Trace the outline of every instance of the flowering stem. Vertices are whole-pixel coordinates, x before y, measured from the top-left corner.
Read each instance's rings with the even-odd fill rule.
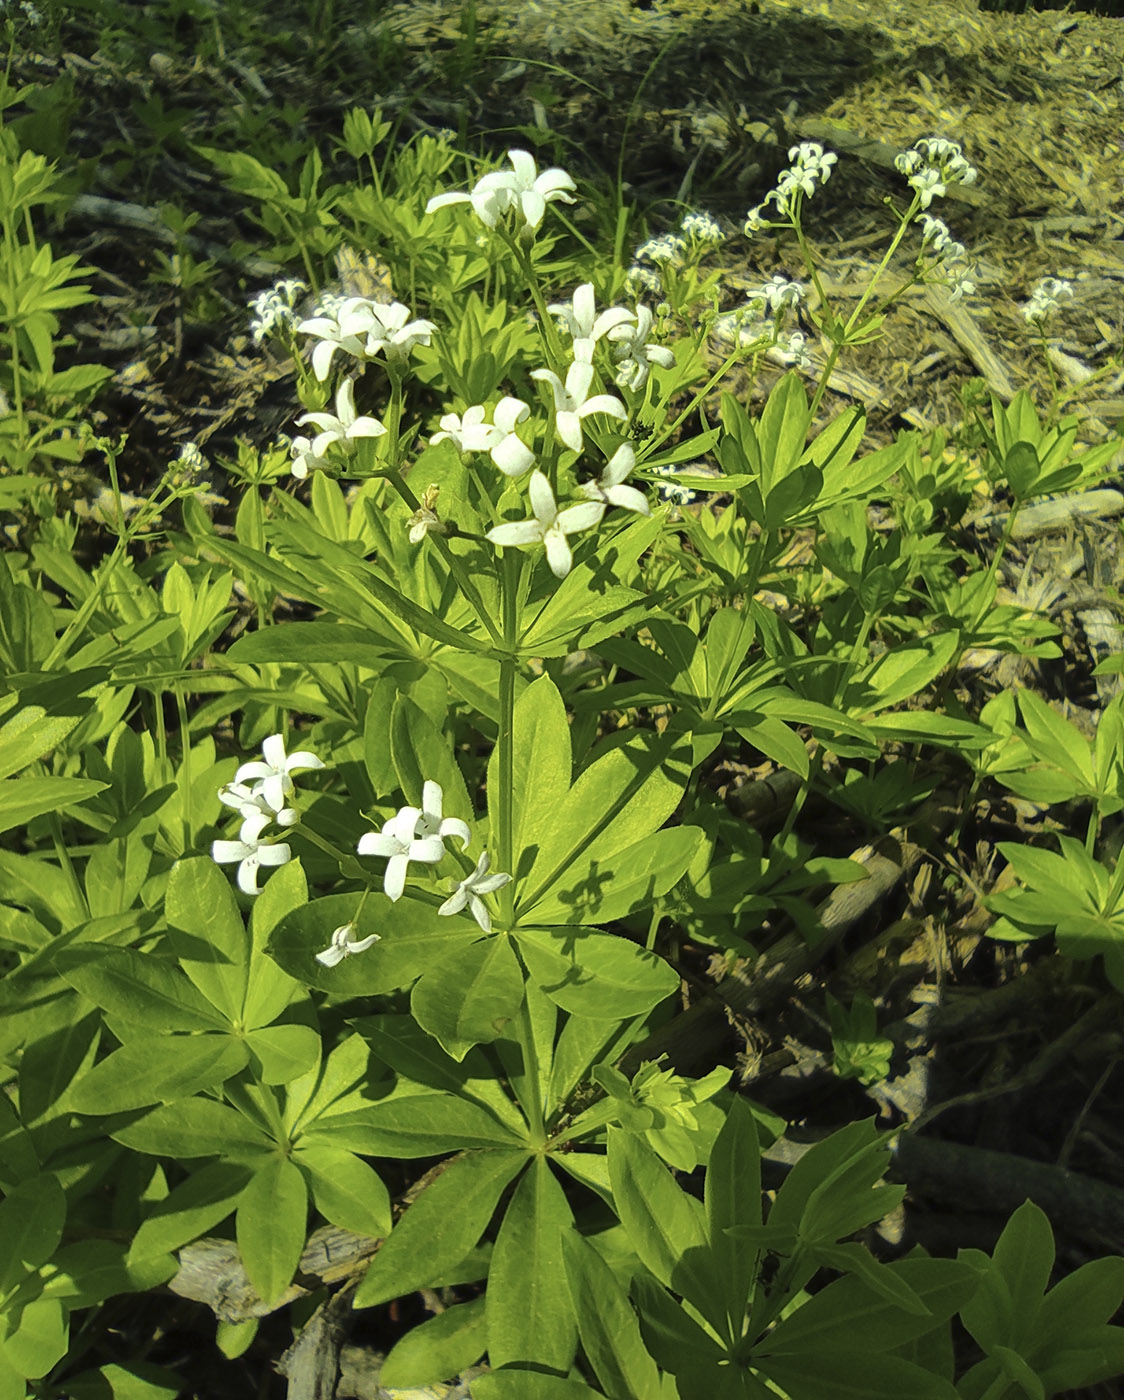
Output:
[[[515,697],[516,663],[515,652],[518,640],[518,589],[522,558],[514,550],[504,550],[501,565],[502,614],[504,654],[500,662],[500,720],[497,741],[499,757],[499,793],[489,795],[489,808],[495,801],[498,818],[496,835],[498,869],[515,875],[513,839],[514,746],[513,717]],[[514,918],[514,892],[515,878],[498,891],[502,923],[510,929]]]
[[[497,230],[508,245],[520,266],[538,313],[540,329],[549,360],[555,368],[564,361],[561,345],[553,319],[549,313],[533,263],[516,236],[500,225]]]
[[[438,533],[432,532],[427,536],[441,555],[450,572],[456,580],[464,596],[468,599],[496,648],[505,644],[500,632],[493,621],[471,576],[460,559],[452,552],[447,541]],[[386,474],[386,478],[413,512],[418,512],[421,503],[396,469]]]

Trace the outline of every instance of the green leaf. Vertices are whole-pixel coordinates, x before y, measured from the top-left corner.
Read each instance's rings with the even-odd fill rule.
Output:
[[[56,958],[56,964],[64,980],[106,1013],[142,1028],[157,1031],[202,1031],[227,1028],[227,1024],[182,973],[152,955],[144,955],[129,949],[100,946],[96,949],[69,950]]]
[[[714,1325],[721,1325],[726,1310],[717,1302],[712,1260],[708,1254],[701,1206],[678,1186],[667,1167],[645,1141],[633,1133],[611,1127],[608,1131],[608,1157],[609,1177],[617,1212],[639,1259],[659,1282],[681,1294]]]
[[[0,780],[0,833],[27,824],[37,817],[46,813],[62,811],[81,804],[104,790],[108,784],[88,779],[56,777],[33,778],[22,776]]]
[[[1028,1354],[1038,1333],[1038,1317],[1048,1285],[1055,1258],[1054,1238],[1048,1218],[1042,1209],[1028,1199],[1010,1217],[993,1251],[992,1262],[1005,1278],[1011,1295],[1013,1328],[1006,1340],[1016,1349]]]
[[[235,1209],[237,1202],[251,1175],[250,1167],[232,1162],[213,1162],[198,1168],[159,1202],[138,1229],[129,1250],[128,1261],[134,1263],[165,1254],[201,1236],[227,1218]]]
[[[49,1298],[39,1298],[28,1303],[23,1309],[16,1327],[0,1344],[5,1361],[22,1377],[45,1377],[68,1349],[68,1325],[66,1315],[60,1302]]]
[[[744,1393],[738,1368],[730,1366],[727,1350],[661,1286],[642,1271],[633,1279],[631,1291],[640,1313],[641,1334],[651,1354],[661,1368],[679,1377],[679,1393],[699,1393],[722,1400],[729,1395],[740,1400]],[[705,1388],[699,1381],[703,1374],[709,1383]],[[726,1383],[722,1384],[723,1369]]]
[[[543,1157],[537,1157],[520,1181],[504,1216],[493,1252],[487,1287],[487,1347],[492,1367],[515,1363],[530,1363],[564,1373],[572,1363],[575,1345],[575,1323],[563,1269],[562,1234],[572,1226],[573,1216],[562,1189]]]
[[[1019,709],[1026,731],[1026,742],[1038,760],[1050,763],[1081,782],[1083,792],[1092,793],[1096,788],[1090,742],[1068,721],[1032,690],[1020,690],[1018,694]]]
[[[395,1344],[379,1371],[379,1387],[420,1387],[443,1381],[474,1365],[485,1351],[484,1297],[450,1307],[431,1319],[415,1327]]]
[[[391,754],[398,781],[408,803],[420,807],[422,803],[424,781],[438,782],[442,790],[442,812],[444,817],[459,818],[471,824],[475,818],[463,776],[453,755],[451,742],[426,713],[408,695],[398,694],[392,709],[390,732]]]
[[[354,1298],[354,1307],[371,1307],[430,1285],[467,1255],[487,1228],[503,1190],[528,1161],[524,1151],[474,1152],[454,1159],[421,1193],[397,1223],[373,1261]]]
[[[866,1276],[853,1274],[834,1281],[790,1312],[755,1349],[755,1355],[828,1354],[835,1350],[856,1350],[867,1347],[874,1352],[896,1349],[938,1327],[971,1298],[979,1280],[970,1265],[954,1260],[911,1258],[883,1266],[867,1255],[872,1267],[887,1277],[875,1292]],[[901,1288],[906,1307],[888,1295]]]
[[[246,1033],[244,1043],[253,1058],[256,1077],[264,1084],[275,1085],[290,1083],[316,1066],[320,1058],[321,1044],[319,1033],[310,1026],[296,1024],[284,1024],[259,1028]]]
[[[270,935],[268,950],[285,972],[306,985],[342,999],[379,995],[408,986],[450,952],[480,939],[480,929],[464,921],[438,916],[435,908],[405,897],[393,904],[380,892],[371,893],[357,916],[355,895],[336,895],[314,900],[284,917]],[[357,940],[376,932],[382,940],[361,954],[348,957],[334,968],[325,968],[314,956],[328,946],[334,929],[350,921],[355,925]]]
[[[66,1094],[66,1105],[71,1111],[96,1115],[113,1114],[156,1103],[189,1097],[201,1090],[215,1088],[241,1070],[249,1060],[245,1044],[225,1034],[146,1036],[128,1042],[90,1069]]]
[[[732,1097],[727,1117],[711,1149],[705,1181],[704,1200],[707,1233],[715,1282],[722,1293],[731,1330],[737,1335],[750,1302],[757,1271],[757,1251],[726,1233],[736,1227],[756,1228],[762,1225],[760,1148],[754,1115],[742,1098]]]
[[[241,1115],[225,1105],[200,1097],[154,1108],[129,1125],[115,1130],[110,1135],[115,1141],[141,1152],[172,1157],[192,1158],[224,1154],[232,1156],[253,1158],[274,1146],[270,1138]]]
[[[619,1020],[645,1014],[676,990],[680,981],[674,970],[662,959],[626,939],[593,932],[579,927],[559,927],[547,929],[519,928],[513,934],[530,975],[551,1000],[568,1013],[585,1017]]]
[[[516,913],[525,921],[548,893],[554,894],[553,904],[566,900],[566,893],[597,885],[603,869],[616,867],[614,857],[658,829],[677,807],[693,766],[690,746],[671,737],[642,734],[602,751],[580,775],[552,817],[549,833],[519,893]]]
[[[920,692],[945,670],[960,645],[959,633],[945,632],[902,644],[876,658],[848,685],[844,695],[844,704],[851,713],[862,714],[896,704]]]
[[[306,668],[327,663],[353,664],[376,672],[381,671],[387,661],[387,648],[379,643],[368,630],[334,621],[287,622],[284,627],[263,629],[243,634],[226,651],[225,660],[239,664],[295,664]]]
[[[4,1242],[0,1257],[0,1298],[16,1287],[28,1272],[33,1272],[50,1259],[61,1239],[66,1213],[66,1201],[57,1178],[51,1174],[44,1174],[14,1186],[0,1203],[0,1238]]]
[[[236,1238],[247,1274],[264,1301],[273,1302],[281,1296],[292,1280],[306,1242],[307,1192],[305,1180],[299,1169],[287,1158],[274,1157],[259,1167],[240,1198],[236,1214]]]
[[[516,703],[513,715],[513,766],[512,809],[513,874],[526,876],[537,857],[544,841],[550,839],[554,815],[569,791],[572,761],[569,725],[562,696],[549,676],[543,675],[526,688]],[[501,790],[499,767],[500,745],[495,746],[489,759],[487,786],[490,802],[496,799]],[[493,830],[498,830],[498,815],[488,809]]]
[[[442,1091],[400,1092],[361,1109],[321,1116],[308,1131],[307,1140],[333,1144],[368,1156],[418,1157],[465,1149],[516,1145],[521,1139],[484,1108],[467,1099]]]
[[[958,1390],[950,1382],[902,1358],[861,1350],[834,1349],[829,1351],[813,1351],[795,1355],[753,1357],[753,1366],[789,1395],[824,1400],[934,1400],[959,1400]]]
[[[472,1388],[474,1400],[606,1400],[601,1392],[593,1389],[580,1380],[569,1379],[513,1368],[493,1371],[473,1379]]]
[[[324,1145],[299,1143],[293,1154],[293,1160],[306,1175],[315,1206],[326,1220],[342,1229],[374,1238],[382,1238],[390,1233],[392,1222],[391,1206],[387,1188],[373,1168],[350,1152]]]
[[[178,861],[171,870],[165,900],[165,912],[175,951],[185,973],[213,1006],[232,1024],[240,1023],[248,989],[250,942],[229,879],[209,857],[199,857]]]
[[[626,1295],[609,1266],[595,1248],[573,1230],[563,1235],[563,1252],[566,1276],[583,1349],[605,1391],[616,1400],[659,1400],[661,1388],[657,1367],[642,1341],[638,1322]]]
[[[452,1058],[460,1062],[474,1045],[490,1043],[503,1034],[505,1027],[519,1015],[524,993],[523,973],[507,937],[486,939],[451,953],[416,982],[410,998],[411,1011],[419,1026],[439,1042]]]
[[[667,893],[685,873],[706,836],[698,827],[686,825],[655,832],[605,858],[592,853],[589,862],[579,860],[533,908],[531,915],[537,924],[608,923],[650,908],[658,898]]]

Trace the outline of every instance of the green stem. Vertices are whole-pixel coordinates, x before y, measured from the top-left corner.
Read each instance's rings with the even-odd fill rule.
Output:
[[[504,644],[503,638],[486,607],[483,599],[464,563],[454,554],[445,538],[436,532],[430,532],[427,536],[440,554],[464,595],[472,606],[494,645],[501,648]],[[387,472],[385,478],[408,506],[415,512],[420,508],[420,502],[404,479],[395,469]]]
[[[183,796],[182,814],[183,844],[185,853],[191,849],[193,824],[192,777],[192,753],[189,724],[185,696],[182,688],[177,686],[174,692],[176,702],[181,748],[181,789]]]
[[[518,590],[522,559],[515,551],[504,551],[501,567],[503,646],[504,654],[500,662],[498,757],[499,792],[489,795],[489,810],[495,801],[498,820],[495,835],[497,843],[497,871],[511,873],[513,879],[499,891],[501,918],[505,927],[510,928],[514,921],[514,891],[515,887],[513,813],[514,789],[514,714],[518,635]]]

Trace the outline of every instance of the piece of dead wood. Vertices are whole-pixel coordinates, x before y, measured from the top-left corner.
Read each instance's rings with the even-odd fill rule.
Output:
[[[340,1356],[352,1310],[352,1299],[359,1280],[354,1280],[322,1303],[304,1325],[294,1342],[276,1363],[276,1370],[288,1379],[287,1400],[333,1400],[337,1392],[337,1380],[340,1370]]]
[[[344,1281],[363,1271],[381,1242],[331,1225],[313,1231],[302,1254],[295,1280],[279,1298],[268,1302],[262,1299],[248,1278],[235,1241],[211,1237],[199,1240],[179,1250],[179,1269],[167,1287],[180,1296],[207,1304],[221,1321],[239,1323],[270,1314],[323,1285]]]
[[[894,1150],[895,1174],[909,1185],[911,1195],[923,1194],[959,1208],[971,1201],[973,1210],[988,1210],[1007,1216],[1029,1198],[1045,1212],[1055,1229],[1085,1241],[1104,1252],[1124,1252],[1124,1190],[1053,1164],[1035,1162],[1013,1154],[921,1136],[911,1130],[901,1132]]]

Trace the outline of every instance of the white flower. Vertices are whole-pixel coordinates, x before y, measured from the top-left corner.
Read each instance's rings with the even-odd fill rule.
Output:
[[[626,275],[626,286],[635,294],[642,290],[648,291],[655,295],[659,295],[662,291],[662,285],[658,274],[651,269],[644,267],[639,264],[633,264]]]
[[[368,338],[366,353],[371,357],[380,349],[388,361],[404,361],[416,344],[429,345],[431,336],[436,328],[435,324],[425,319],[410,320],[411,313],[404,304],[396,301],[389,304],[372,303],[373,318],[376,324]]]
[[[321,459],[329,447],[338,442],[349,452],[358,438],[382,436],[386,431],[384,425],[372,416],[356,416],[353,382],[346,378],[339,385],[336,396],[336,415],[320,412],[305,413],[297,421],[299,427],[310,422],[321,430],[306,450],[303,446],[308,440],[300,437],[293,442],[294,458],[298,443],[302,445],[300,464],[295,460],[291,469],[294,476],[307,475],[307,458]],[[303,465],[304,470],[299,470],[299,465]]]
[[[369,832],[360,838],[356,849],[360,855],[374,855],[388,858],[388,863],[384,876],[384,892],[391,901],[397,901],[402,895],[409,862],[414,861],[430,864],[437,864],[444,856],[444,847],[440,837],[435,835],[418,838],[416,834],[421,813],[418,808],[403,807],[383,825],[381,833]]]
[[[811,367],[812,361],[806,346],[806,338],[802,332],[796,331],[789,336],[786,344],[783,348],[783,353],[791,357],[793,365],[801,369],[807,369]]]
[[[573,196],[565,192],[576,187],[571,177],[560,168],[551,168],[538,175],[534,160],[530,154],[521,150],[510,150],[507,155],[513,167],[511,171],[502,170],[486,175],[478,182],[470,194],[448,193],[432,197],[425,208],[427,213],[454,203],[469,202],[480,219],[489,227],[494,227],[509,209],[518,208],[523,217],[525,228],[533,231],[540,226],[547,203],[559,200],[573,204]]]
[[[305,750],[286,756],[284,738],[280,733],[266,737],[262,745],[263,761],[254,760],[241,765],[236,772],[234,782],[239,785],[247,779],[253,780],[253,793],[262,797],[266,806],[274,813],[280,812],[285,806],[284,798],[295,792],[291,774],[297,769],[321,769],[326,766],[317,756]]]
[[[557,578],[565,578],[572,566],[572,553],[565,536],[594,526],[601,520],[605,507],[603,503],[590,501],[559,511],[548,478],[538,470],[532,473],[529,488],[530,502],[535,518],[529,521],[508,523],[493,528],[485,537],[493,543],[507,547],[543,543],[549,566]]]
[[[463,417],[450,413],[440,419],[441,431],[429,438],[432,446],[447,438],[455,442],[460,452],[488,451],[494,463],[504,474],[515,477],[524,473],[534,462],[533,454],[516,434],[515,427],[529,416],[529,406],[523,401],[507,395],[492,410],[492,423],[487,422],[488,409],[483,406],[473,406],[465,410]]]
[[[264,791],[260,791],[246,784],[234,781],[219,788],[218,797],[223,804],[238,810],[244,819],[256,812],[261,812],[281,826],[294,826],[299,820],[299,813],[292,807],[283,807],[275,809],[269,805]]]
[[[323,468],[325,464],[323,454],[317,454],[312,440],[305,436],[301,435],[292,439],[290,446],[292,461],[290,469],[293,477],[302,480],[306,479],[311,471]]]
[[[251,324],[254,343],[259,344],[281,326],[295,326],[293,306],[298,295],[307,290],[307,285],[298,279],[286,279],[276,283],[273,287],[258,294],[249,305],[254,314]]]
[[[764,302],[769,313],[775,316],[781,313],[787,307],[797,307],[803,296],[803,290],[799,283],[787,280],[780,274],[775,274],[768,283],[761,284],[757,291],[748,296],[748,304]]]
[[[686,214],[681,222],[681,229],[684,234],[703,245],[723,243],[725,237],[720,224],[711,214],[703,212],[694,212]]]
[[[395,902],[402,895],[409,861],[436,865],[444,855],[444,838],[456,835],[462,842],[462,849],[469,844],[472,835],[468,826],[462,819],[442,817],[443,794],[440,785],[432,781],[425,781],[422,808],[402,807],[383,827],[381,833],[368,833],[361,837],[357,848],[359,854],[382,856],[389,860],[384,876],[384,893]]]
[[[597,316],[593,285],[585,282],[575,290],[571,303],[559,303],[548,305],[548,311],[559,316],[573,339],[573,358],[591,365],[596,341],[607,333],[635,320],[634,313],[620,307],[610,307]]]
[[[315,336],[319,343],[313,348],[312,363],[317,379],[322,381],[327,378],[333,356],[338,348],[360,360],[375,353],[377,346],[376,327],[381,327],[374,314],[375,303],[366,298],[353,297],[341,299],[324,298],[319,309],[321,314],[300,323],[297,328],[299,332]]]
[[[473,872],[458,884],[455,890],[437,911],[439,915],[452,915],[460,912],[467,906],[483,932],[487,933],[491,931],[490,913],[479,896],[497,891],[511,881],[511,875],[505,873],[487,874],[490,864],[490,859],[486,851],[480,857]]]
[[[565,386],[553,371],[542,369],[531,371],[531,377],[549,383],[553,392],[556,431],[564,444],[575,451],[581,451],[583,446],[582,419],[596,413],[606,413],[623,420],[628,416],[624,405],[613,396],[602,394],[587,398],[594,374],[593,366],[576,360],[568,369]]]
[[[440,487],[431,483],[426,489],[418,506],[409,521],[409,532],[408,537],[411,544],[419,544],[429,532],[440,534],[446,533],[446,527],[437,514],[436,507]]]
[[[629,444],[623,443],[609,460],[598,481],[586,483],[578,487],[578,493],[588,499],[610,504],[646,515],[651,511],[644,494],[637,488],[623,484],[635,465],[635,451]]]
[[[333,930],[329,947],[315,955],[316,961],[329,968],[336,966],[348,956],[362,952],[380,940],[380,935],[372,934],[360,940],[354,939],[355,925],[350,922]]]
[[[648,261],[676,266],[682,263],[687,247],[686,240],[672,233],[666,233],[648,240],[637,248],[635,255],[637,261]]]
[[[908,182],[919,198],[922,210],[928,208],[933,198],[944,196],[948,188],[941,178],[940,172],[932,167],[924,167],[914,175],[910,176]]]
[[[423,785],[422,807],[416,833],[421,837],[435,836],[443,839],[450,836],[456,836],[462,841],[462,849],[467,847],[471,840],[471,832],[466,822],[461,819],[452,817],[446,818],[442,817],[443,791],[439,784],[428,779]]]
[[[1072,284],[1068,280],[1046,277],[1035,286],[1023,310],[1024,317],[1029,324],[1041,323],[1056,309],[1063,298],[1073,299]]]
[[[674,354],[669,348],[649,344],[648,339],[654,323],[653,313],[649,307],[640,304],[637,309],[634,325],[619,325],[608,332],[608,338],[612,343],[612,358],[617,365],[616,380],[618,384],[635,392],[644,387],[650,373],[650,365],[656,364],[664,368],[671,368],[675,362]]]
[[[253,811],[244,817],[237,840],[217,840],[212,843],[211,857],[217,864],[239,862],[237,885],[247,895],[258,895],[257,875],[259,868],[284,865],[292,858],[290,846],[285,843],[265,844],[260,841],[261,832],[271,821],[270,815],[263,811]]]

